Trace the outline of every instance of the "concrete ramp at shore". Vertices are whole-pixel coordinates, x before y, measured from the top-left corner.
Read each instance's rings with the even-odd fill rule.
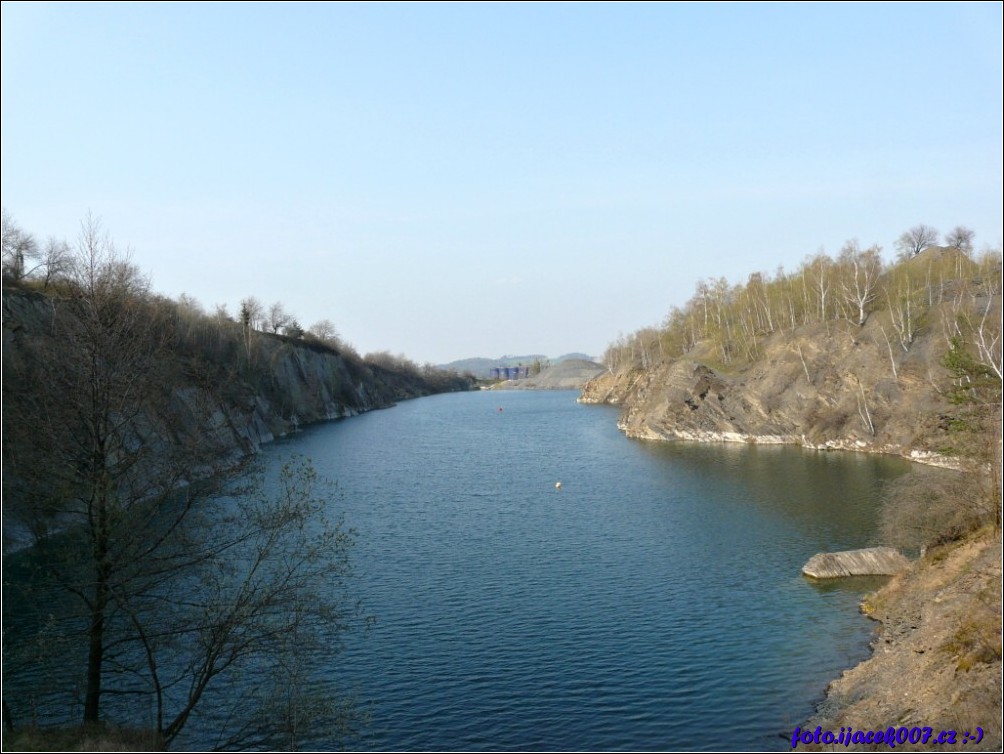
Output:
[[[889,547],[877,547],[831,553],[820,553],[815,555],[803,566],[802,573],[807,576],[818,579],[868,575],[894,575],[909,566],[909,560],[896,549]]]

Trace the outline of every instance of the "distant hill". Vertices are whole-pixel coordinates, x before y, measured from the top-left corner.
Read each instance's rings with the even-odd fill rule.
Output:
[[[455,371],[461,374],[469,372],[479,379],[487,379],[491,377],[491,369],[498,367],[513,367],[520,366],[531,367],[538,362],[542,368],[570,360],[594,361],[593,357],[580,353],[569,353],[556,358],[551,358],[541,354],[513,355],[505,355],[495,358],[474,357],[455,361],[447,364],[439,365],[442,369]]]
[[[498,389],[547,390],[582,390],[591,379],[607,372],[607,368],[588,359],[567,358],[546,368],[536,375],[516,380],[507,380],[498,384]]]

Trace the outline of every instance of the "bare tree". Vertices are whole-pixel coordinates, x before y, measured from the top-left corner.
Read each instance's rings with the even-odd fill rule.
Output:
[[[67,242],[49,236],[42,254],[41,266],[44,270],[43,286],[46,290],[55,281],[67,275],[70,271],[73,260],[73,256],[71,248]]]
[[[880,330],[884,337],[887,344],[887,348],[891,367],[892,374],[894,379],[898,380],[898,370],[897,368],[893,350],[891,345],[891,341],[884,327],[880,326]]]
[[[108,698],[149,699],[157,732],[165,743],[177,737],[197,707],[227,673],[241,672],[247,679],[272,662],[293,631],[319,631],[332,643],[351,618],[339,602],[352,536],[337,520],[327,517],[328,500],[317,493],[316,476],[308,466],[289,467],[275,482],[254,484],[230,498],[218,495],[242,467],[235,462],[217,398],[201,389],[185,388],[178,360],[170,350],[172,321],[149,295],[148,281],[119,253],[92,217],[84,221],[66,288],[51,304],[51,320],[30,337],[22,332],[11,356],[5,343],[3,393],[3,496],[6,521],[17,520],[32,534],[36,567],[14,586],[28,595],[24,602],[53,617],[76,652],[50,658],[67,676],[67,687],[83,689],[83,723],[97,723],[109,717]],[[254,710],[241,709],[234,719],[254,720],[257,734],[263,731]],[[72,661],[80,654],[79,677]],[[12,693],[5,683],[5,706]]]
[[[849,241],[843,248],[838,258],[838,264],[842,268],[841,289],[844,300],[856,310],[858,326],[864,325],[867,318],[868,308],[878,295],[879,283],[882,272],[882,264],[879,247],[874,246],[862,251],[856,241]]]
[[[333,344],[337,344],[340,339],[338,332],[334,324],[328,319],[323,319],[310,326],[308,332],[319,340]]]
[[[956,227],[945,237],[945,243],[950,247],[955,248],[968,254],[973,253],[973,243],[975,236],[974,231],[962,225]]]
[[[747,284],[746,289],[750,300],[753,305],[758,325],[758,329],[762,332],[771,333],[775,331],[775,320],[772,309],[772,303],[767,283],[763,274],[758,272],[750,275]]]
[[[34,267],[29,267],[29,263],[36,261],[39,255],[38,244],[34,237],[20,228],[11,217],[5,208],[2,208],[2,265],[3,275],[14,282],[19,282],[31,272]]]
[[[885,492],[880,525],[883,538],[886,543],[905,549],[918,549],[955,539],[981,526],[994,512],[977,475],[921,467],[915,469],[891,483]]]
[[[986,305],[978,323],[974,322],[970,325],[973,333],[973,338],[978,350],[980,363],[984,365],[994,373],[999,381],[1004,377],[1004,360],[1002,356],[1000,305],[999,299],[995,303],[993,297],[988,297]]]
[[[286,327],[293,318],[285,309],[281,302],[275,302],[270,306],[267,319],[269,327],[273,333],[277,334]]]
[[[134,628],[131,640],[141,648],[145,666],[135,669],[155,703],[157,730],[168,744],[175,739],[207,693],[216,705],[232,705],[241,724],[226,733],[226,747],[270,744],[297,719],[293,710],[282,719],[262,720],[261,714],[274,700],[268,696],[256,699],[225,699],[211,691],[213,682],[231,671],[269,685],[272,692],[283,686],[283,695],[301,696],[315,674],[303,654],[308,645],[331,661],[338,648],[341,633],[357,614],[351,603],[343,598],[351,568],[348,560],[355,533],[329,514],[331,488],[319,488],[317,474],[303,459],[286,464],[273,484],[258,478],[239,492],[231,502],[219,501],[186,520],[183,571],[199,574],[203,587],[165,616],[149,596],[160,598],[178,588],[177,573],[157,580],[150,592],[132,596],[121,604]],[[340,701],[328,686],[326,691],[330,705]],[[252,671],[255,666],[267,668],[267,673]]]
[[[904,232],[897,241],[896,245],[902,257],[908,258],[916,255],[925,249],[937,243],[939,235],[937,230],[924,224],[919,224]]]
[[[875,428],[873,419],[867,403],[867,398],[860,380],[858,380],[859,393],[858,402],[858,406],[859,414],[864,424],[870,435],[875,436]]]
[[[151,389],[163,343],[163,331],[134,303],[148,292],[147,282],[129,262],[119,257],[102,233],[98,222],[89,217],[82,225],[72,272],[72,294],[54,305],[52,329],[56,336],[32,363],[37,370],[25,384],[34,388],[24,395],[10,393],[5,379],[5,403],[36,429],[20,437],[16,454],[5,458],[22,487],[14,489],[15,497],[26,498],[34,515],[29,522],[41,550],[51,541],[50,522],[61,521],[84,539],[80,546],[90,553],[89,569],[73,577],[67,576],[63,582],[86,606],[88,647],[84,702],[84,722],[99,720],[104,665],[108,657],[106,627],[114,602],[114,593],[126,553],[114,543],[127,512],[150,492],[143,474],[145,454],[132,445],[141,428],[141,415],[161,391]],[[58,364],[60,368],[45,370],[45,364]],[[37,469],[46,469],[46,477],[39,478]],[[5,432],[5,456],[10,451]]]
[[[900,344],[904,352],[909,350],[917,335],[919,310],[918,299],[919,294],[907,271],[887,286],[885,292],[891,323],[899,338]]]
[[[263,328],[264,308],[260,301],[252,295],[241,300],[240,317],[242,323],[249,329],[259,330]]]
[[[240,317],[241,333],[248,364],[252,363],[252,345],[255,332],[260,329],[264,312],[262,304],[252,295],[241,300],[239,319]]]
[[[807,288],[812,291],[818,303],[819,321],[826,322],[828,321],[831,304],[830,292],[832,287],[833,267],[833,260],[824,253],[820,253],[803,263],[803,273],[807,279]]]

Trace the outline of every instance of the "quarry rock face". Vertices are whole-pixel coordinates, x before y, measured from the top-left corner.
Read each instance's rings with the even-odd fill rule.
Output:
[[[957,467],[953,459],[942,456],[938,450],[950,444],[948,428],[953,409],[931,377],[943,374],[944,339],[935,331],[920,333],[908,352],[896,353],[896,372],[892,368],[880,321],[859,327],[845,323],[807,326],[765,337],[756,360],[722,367],[710,343],[698,343],[685,356],[644,367],[627,367],[598,375],[587,384],[579,400],[584,403],[619,405],[624,409],[618,425],[630,437],[653,440],[792,444],[815,450],[847,450],[897,455],[928,464]]]

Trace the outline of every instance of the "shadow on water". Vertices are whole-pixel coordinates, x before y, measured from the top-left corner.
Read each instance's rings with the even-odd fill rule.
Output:
[[[855,596],[863,595],[877,591],[887,584],[892,576],[855,576],[826,579],[817,579],[805,576],[804,580],[821,594],[840,593]]]
[[[690,482],[695,493],[737,501],[781,522],[800,527],[808,548],[815,545],[821,550],[853,549],[877,544],[877,529],[880,507],[877,503],[885,486],[908,471],[911,463],[896,457],[837,451],[816,451],[790,446],[731,443],[702,444],[687,442],[636,441],[646,454],[661,460],[667,467],[688,469],[692,475]]]

